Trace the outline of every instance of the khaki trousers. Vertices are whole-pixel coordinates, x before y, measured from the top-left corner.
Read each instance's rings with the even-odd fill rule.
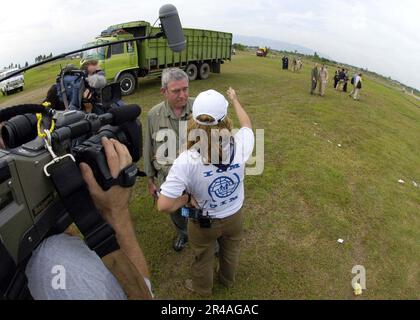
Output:
[[[214,252],[214,248],[216,240],[218,241],[220,246],[219,257],[220,268],[219,275],[219,281],[227,287],[231,287],[234,283],[236,270],[239,262],[240,250],[240,245],[243,235],[243,215],[241,210],[225,219],[213,220],[210,229],[200,228],[199,222],[194,219],[189,219],[188,226],[188,233],[190,246],[194,254],[194,261],[192,265],[192,279],[194,291],[202,295],[211,295],[213,284]]]
[[[325,94],[326,87],[327,81],[325,80],[326,81],[321,80],[319,83],[319,94],[322,96],[326,95]]]
[[[361,89],[357,88],[354,89],[354,93],[353,97],[355,100],[359,100],[359,96],[360,92]]]

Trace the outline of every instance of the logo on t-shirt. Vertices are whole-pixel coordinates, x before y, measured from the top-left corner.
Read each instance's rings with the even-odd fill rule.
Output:
[[[213,201],[216,201],[214,197],[214,196],[218,198],[226,198],[230,196],[235,192],[238,187],[240,183],[240,178],[238,174],[234,173],[234,175],[237,180],[236,182],[232,179],[229,177],[225,176],[216,178],[210,185],[208,189],[208,192]]]

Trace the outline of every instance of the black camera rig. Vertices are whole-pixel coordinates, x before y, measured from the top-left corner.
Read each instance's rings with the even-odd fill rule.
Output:
[[[142,147],[141,124],[138,120],[142,109],[136,105],[129,105],[117,108],[111,108],[109,112],[101,115],[89,114],[79,111],[57,111],[41,105],[22,105],[0,110],[0,122],[4,122],[1,132],[6,149],[0,151],[0,294],[3,299],[21,299],[29,296],[24,269],[33,251],[43,239],[51,235],[61,233],[74,221],[84,236],[86,244],[101,257],[119,248],[112,229],[103,219],[97,211],[91,199],[78,167],[78,163],[85,162],[90,166],[99,184],[105,191],[117,184],[127,188],[134,185],[137,176],[142,175],[134,164],[125,168],[117,179],[113,178],[109,170],[101,141],[102,137],[113,138],[126,145],[135,163],[140,160]]]

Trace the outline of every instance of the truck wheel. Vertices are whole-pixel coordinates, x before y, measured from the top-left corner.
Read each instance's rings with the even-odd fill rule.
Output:
[[[196,65],[194,64],[189,64],[187,68],[186,67],[186,72],[190,81],[193,81],[197,79],[198,73],[198,69]]]
[[[126,73],[121,74],[118,79],[119,84],[120,82],[121,91],[122,95],[127,96],[125,95],[129,95],[133,93],[136,87],[136,80],[134,76],[130,73],[126,72]]]
[[[204,80],[209,78],[210,72],[210,65],[208,63],[204,63],[200,66],[199,75],[200,79]]]

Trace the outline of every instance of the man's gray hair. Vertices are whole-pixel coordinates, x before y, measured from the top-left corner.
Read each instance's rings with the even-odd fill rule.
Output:
[[[189,83],[189,79],[188,76],[184,70],[177,68],[168,68],[163,70],[162,75],[162,88],[167,88],[168,84],[173,81],[185,80]]]

